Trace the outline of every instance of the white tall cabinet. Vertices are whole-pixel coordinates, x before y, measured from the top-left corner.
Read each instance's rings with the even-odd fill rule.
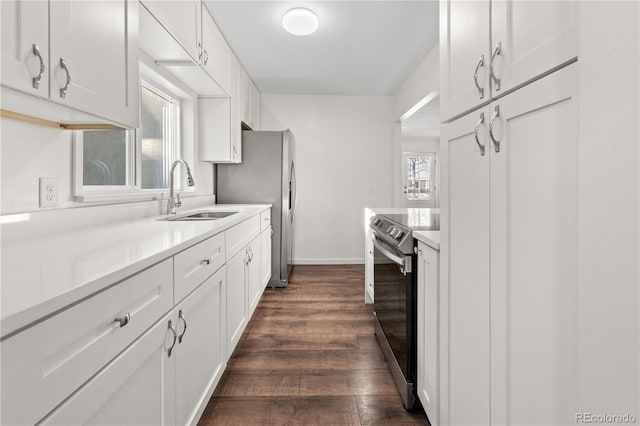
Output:
[[[576,424],[578,412],[640,415],[640,325],[637,318],[640,307],[640,208],[640,153],[637,120],[640,113],[639,3],[635,2],[494,2],[488,3],[491,16],[491,47],[483,53],[490,60],[478,68],[478,82],[489,81],[489,97],[481,100],[473,80],[475,68],[457,72],[466,48],[454,48],[466,35],[463,22],[471,32],[473,20],[488,12],[470,13],[483,2],[475,2],[466,10],[460,2],[441,2],[442,103],[444,111],[441,136],[443,165],[441,268],[440,424],[527,424],[531,425]]]
[[[536,77],[552,70],[576,57],[578,48],[578,23],[577,2],[571,1],[550,2],[546,1],[491,0],[469,1],[444,0],[440,7],[441,103],[441,116],[447,120],[491,101],[492,97],[505,94]]]

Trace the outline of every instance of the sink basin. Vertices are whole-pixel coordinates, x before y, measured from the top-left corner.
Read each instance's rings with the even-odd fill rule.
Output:
[[[224,218],[239,213],[236,211],[203,211],[181,216],[163,218],[162,220],[173,221],[193,221],[214,220]]]

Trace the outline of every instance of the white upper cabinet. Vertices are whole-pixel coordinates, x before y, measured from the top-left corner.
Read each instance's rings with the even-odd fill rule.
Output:
[[[260,126],[260,94],[255,86],[252,81],[250,84],[250,119],[249,126],[254,130],[259,130]]]
[[[441,104],[442,120],[446,121],[471,110],[568,62],[577,56],[577,36],[578,30],[576,2],[518,1],[511,0],[499,1],[459,1],[447,0],[440,3]]]
[[[441,95],[441,116],[444,121],[456,115],[472,109],[477,106],[490,100],[489,74],[490,54],[490,0],[472,1],[459,1],[447,0],[440,2],[440,21]]]
[[[492,53],[494,53],[492,81],[493,97],[506,92],[576,57],[578,48],[577,3],[572,1],[511,1],[493,1],[491,9]]]
[[[55,102],[70,108],[60,108],[32,97],[19,96],[16,92],[3,91],[3,108],[18,113],[46,119],[64,124],[89,124],[112,123],[126,127],[137,127],[139,123],[138,44],[138,3],[134,1],[117,0],[99,2],[69,1],[1,1],[2,23],[2,86]]]
[[[67,105],[77,109],[91,111],[95,114],[137,127],[138,122],[138,102],[139,97],[137,77],[138,65],[137,47],[138,7],[136,2],[123,0],[111,1],[87,2],[78,1],[50,2],[50,51],[51,75],[50,98],[55,102]]]
[[[221,33],[217,27],[213,19],[207,11],[203,9],[202,18],[202,36],[203,50],[201,62],[205,69],[208,73],[228,95],[231,95],[231,58],[232,54],[230,49]]]
[[[240,67],[239,74],[239,102],[240,120],[246,124],[246,125],[250,125],[251,118],[250,85],[250,80],[248,75],[244,68]]]
[[[189,54],[197,62],[201,62],[203,53],[202,46],[202,39],[201,18],[202,6],[200,0],[165,1],[163,0],[144,0],[142,3],[173,37]]]
[[[2,30],[1,73],[3,85],[39,97],[48,98],[49,92],[49,60],[48,3],[44,1],[35,1],[16,0],[0,2],[1,26]]]

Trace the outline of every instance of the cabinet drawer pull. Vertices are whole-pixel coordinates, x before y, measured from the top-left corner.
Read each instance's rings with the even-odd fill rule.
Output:
[[[203,52],[202,43],[198,41],[197,46],[198,61],[201,61],[202,59]]]
[[[489,135],[493,143],[495,148],[495,152],[498,153],[500,152],[500,141],[495,139],[493,132],[493,130],[494,120],[500,116],[500,109],[499,105],[496,105],[495,108],[493,116],[491,118],[489,126]]]
[[[38,89],[41,79],[44,74],[45,70],[45,66],[44,61],[37,45],[33,43],[32,47],[32,51],[35,56],[39,59],[40,65],[39,74],[35,77],[32,80],[32,84],[33,88]]]
[[[187,330],[187,322],[185,317],[183,314],[182,310],[180,310],[179,313],[178,320],[182,320],[184,324],[184,329],[182,333],[178,336],[178,343],[180,344],[182,341],[185,334]]]
[[[205,48],[204,53],[204,65],[206,66],[208,62],[209,57],[208,53]]]
[[[211,258],[206,258],[201,261],[201,264],[205,266],[209,265],[211,262]]]
[[[479,127],[485,122],[484,113],[481,113],[478,121],[475,127],[474,136],[476,142],[480,150],[481,157],[485,155],[485,147],[484,145],[480,143],[479,136]]]
[[[119,327],[121,328],[127,325],[130,321],[130,313],[126,313],[124,316],[115,318],[114,321],[119,323]]]
[[[171,346],[167,349],[168,358],[169,357],[170,357],[172,353],[172,351],[176,343],[177,338],[177,334],[175,330],[172,325],[172,321],[170,319],[168,322],[168,329],[172,332],[173,338]]]
[[[474,82],[479,94],[480,99],[484,99],[484,88],[479,85],[478,80],[478,72],[480,67],[484,67],[484,54],[482,54],[475,68],[474,77]]]
[[[65,71],[66,75],[66,81],[65,86],[60,89],[60,97],[62,98],[66,98],[66,94],[70,86],[71,82],[71,76],[66,63],[63,58],[60,58],[60,67]]]
[[[501,54],[501,42],[498,42],[491,57],[490,68],[490,76],[493,81],[494,81],[496,90],[500,90],[500,79],[495,75],[494,70],[494,63],[496,56]]]

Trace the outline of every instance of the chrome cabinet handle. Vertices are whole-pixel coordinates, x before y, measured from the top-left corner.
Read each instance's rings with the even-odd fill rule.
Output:
[[[479,128],[485,121],[484,112],[480,114],[480,117],[475,127],[474,136],[476,142],[480,150],[481,157],[485,155],[485,145],[481,144],[479,138]]]
[[[489,126],[489,135],[493,143],[495,148],[495,152],[498,153],[500,152],[500,141],[495,139],[493,132],[493,130],[494,120],[500,116],[500,109],[499,104],[495,106],[493,117],[492,115]]]
[[[207,51],[206,50],[205,48],[204,53],[204,63],[205,67],[207,65],[209,56]]]
[[[170,357],[172,353],[172,351],[176,343],[177,338],[177,334],[175,329],[172,326],[172,322],[170,319],[168,322],[168,329],[172,332],[173,336],[173,340],[171,346],[167,349],[168,357]]]
[[[130,313],[126,313],[124,316],[115,318],[114,321],[119,323],[119,327],[121,328],[125,326],[130,322],[130,317],[131,319]]]
[[[251,263],[253,259],[254,255],[252,249],[250,248],[248,249],[249,253],[249,262]]]
[[[494,64],[495,58],[496,56],[501,54],[501,42],[498,42],[493,52],[491,57],[490,68],[490,75],[492,80],[494,81],[496,90],[500,90],[500,79],[495,75],[494,70]]]
[[[184,329],[182,333],[178,336],[178,343],[180,344],[182,341],[185,334],[187,330],[187,322],[185,317],[183,314],[182,310],[180,310],[179,313],[178,319],[183,321],[184,325]]]
[[[66,98],[66,94],[70,86],[71,82],[71,76],[66,63],[63,59],[64,58],[60,58],[60,66],[66,73],[66,82],[64,87],[60,89],[60,97],[62,98]]]
[[[200,42],[197,43],[197,48],[198,60],[201,61],[202,59],[203,54],[203,50],[202,43]]]
[[[38,89],[41,79],[44,74],[45,70],[45,66],[44,61],[37,45],[33,43],[32,48],[32,53],[38,58],[40,63],[40,67],[39,74],[35,77],[32,80],[32,84],[33,88]]]
[[[207,259],[203,259],[200,263],[205,266],[209,265],[211,262],[211,258],[205,258]]]
[[[478,80],[478,72],[480,67],[484,67],[484,54],[482,54],[476,66],[474,74],[474,82],[477,89],[478,90],[480,99],[484,99],[484,88],[479,85]]]

